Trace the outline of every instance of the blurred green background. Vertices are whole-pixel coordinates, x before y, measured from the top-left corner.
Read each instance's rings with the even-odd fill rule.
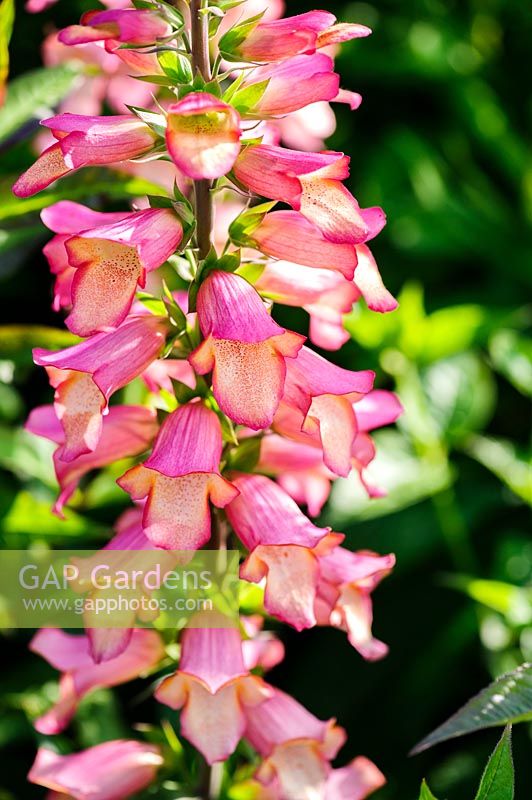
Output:
[[[380,386],[397,390],[407,411],[397,427],[377,433],[378,455],[375,472],[389,491],[387,499],[369,502],[351,481],[339,481],[322,521],[347,534],[350,547],[397,553],[396,571],[375,593],[375,633],[391,646],[389,658],[378,664],[365,664],[338,631],[314,630],[297,635],[282,628],[288,659],[270,677],[322,717],[336,716],[350,733],[341,761],[362,753],[374,759],[390,780],[378,799],[415,800],[424,775],[438,797],[461,800],[473,797],[483,766],[498,737],[495,730],[440,746],[420,756],[408,759],[409,748],[497,675],[532,657],[532,543],[530,535],[530,396],[532,392],[531,275],[532,161],[529,149],[532,105],[527,66],[532,28],[532,8],[521,0],[381,0],[377,3],[322,2],[342,20],[366,23],[374,29],[372,38],[345,46],[337,62],[344,86],[362,92],[365,102],[356,114],[337,108],[338,127],[328,146],[352,155],[351,187],[362,205],[382,204],[390,222],[373,247],[387,286],[400,297],[400,310],[384,317],[356,308],[347,324],[353,340],[334,358],[347,368],[377,368]],[[36,212],[16,206],[9,193],[12,177],[32,160],[29,142],[36,125],[15,119],[1,130],[0,243],[0,305],[5,328],[0,329],[0,507],[3,546],[18,547],[42,540],[59,547],[103,542],[124,500],[108,475],[94,480],[65,523],[59,523],[47,512],[54,490],[48,459],[50,448],[19,430],[30,408],[51,398],[44,375],[31,366],[30,346],[62,344],[61,334],[24,326],[61,326],[50,309],[51,281],[39,249],[47,238]],[[23,783],[38,741],[29,721],[43,707],[54,680],[54,671],[26,651],[27,635],[3,637],[4,656],[1,662],[0,737],[1,756],[0,799],[43,797],[42,792]],[[87,700],[74,727],[74,740],[80,747],[124,733],[130,721],[153,721],[162,710],[142,697],[143,686],[132,685]],[[42,32],[73,22],[89,4],[65,0],[41,16],[29,17],[19,2],[11,45],[11,76],[39,67]],[[514,733],[518,800],[532,796],[531,729],[523,724]],[[66,76],[38,80],[32,110],[44,117],[50,96],[60,98]],[[280,308],[276,315],[292,328],[307,331],[304,312]],[[311,9],[314,3],[288,2],[289,14]]]

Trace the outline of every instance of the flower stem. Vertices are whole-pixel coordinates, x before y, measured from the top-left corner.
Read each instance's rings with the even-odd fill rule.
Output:
[[[208,15],[200,13],[204,5],[204,0],[191,0],[190,8],[191,22],[192,57],[194,72],[200,73],[207,84],[211,79],[211,71],[208,24]],[[197,231],[196,235],[200,261],[206,257],[210,251],[213,220],[213,205],[211,193],[211,180],[198,180],[194,182]]]

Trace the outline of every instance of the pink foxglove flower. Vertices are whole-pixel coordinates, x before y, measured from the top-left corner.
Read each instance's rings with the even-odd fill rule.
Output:
[[[47,660],[50,664],[62,673],[59,686],[59,698],[56,704],[35,722],[36,729],[41,733],[47,735],[56,735],[67,727],[81,699],[90,692],[98,688],[115,686],[129,681],[155,668],[164,656],[164,647],[158,634],[153,631],[142,629],[135,630],[125,651],[115,659],[102,664],[95,664],[91,655],[88,637],[69,634],[57,629],[42,629],[35,635],[30,644],[30,649]]]
[[[261,223],[252,233],[251,241],[260,251],[274,258],[310,267],[340,272],[346,279],[351,280],[354,276],[358,260],[355,246],[348,244],[336,244],[325,238],[321,231],[301,214],[295,211],[278,211],[266,215]]]
[[[197,306],[199,323],[205,339],[188,359],[198,374],[213,372],[212,382],[214,395],[222,411],[236,422],[257,430],[270,426],[282,395],[286,371],[286,361],[294,358],[303,345],[304,337],[283,328],[273,321],[257,292],[246,280],[237,275],[215,270],[203,282],[198,293]]]
[[[345,742],[345,731],[336,725],[334,719],[324,722],[315,717],[294,699],[279,690],[275,690],[274,695],[249,713],[245,737],[264,759],[256,775],[260,782],[278,792],[273,797],[281,797],[285,800],[312,800],[325,797],[325,786],[331,770],[330,763]]]
[[[145,370],[160,354],[165,344],[168,323],[166,318],[146,314],[128,319],[112,333],[100,333],[81,343],[58,352],[36,349],[33,353],[35,363],[46,368],[52,385],[55,389],[55,409],[64,431],[65,439],[62,454],[62,461],[72,461],[82,454],[94,451],[98,444],[102,430],[102,415],[108,413],[108,401],[114,392],[126,385]]]
[[[158,39],[167,36],[171,33],[171,28],[167,23],[150,10],[122,9],[99,11],[89,11],[83,15],[79,25],[72,25],[59,32],[59,40],[66,45],[74,45],[111,40],[122,43],[145,45],[153,43]]]
[[[352,298],[351,304],[362,295],[370,309],[381,312],[393,311],[398,306],[397,302],[385,287],[375,261],[368,247],[362,243],[355,245],[334,243],[325,238],[321,231],[301,214],[293,211],[278,211],[266,215],[261,223],[251,234],[250,242],[264,253],[272,257],[304,266],[337,271],[348,281],[352,281],[351,287],[346,281],[337,284],[338,290],[337,295],[345,297],[345,302]],[[358,209],[368,226],[368,232],[364,241],[372,239],[381,231],[384,218],[378,209]]]
[[[219,421],[214,412],[206,408],[202,402],[193,402],[181,407],[172,413],[163,423],[152,453],[143,464],[132,468],[119,479],[118,484],[136,500],[148,499],[144,509],[143,526],[145,535],[159,547],[176,550],[194,550],[203,546],[210,538],[211,528],[209,501],[221,509],[236,497],[237,491],[228,481],[221,477],[219,467],[222,449],[222,435]]]
[[[308,795],[301,795],[295,787],[295,794],[290,794],[290,788],[285,785],[276,776],[272,778],[269,767],[263,769],[259,774],[263,781],[252,779],[242,784],[255,800],[300,800],[307,797],[313,800],[363,800],[386,784],[385,775],[368,759],[360,755],[343,768],[329,770],[323,782],[323,769],[318,771],[318,785],[308,786]],[[317,788],[318,794],[313,792]]]
[[[75,268],[70,265],[65,243],[71,236],[87,229],[119,222],[128,216],[130,212],[99,212],[77,203],[69,201],[61,201],[44,209],[41,213],[41,218],[46,227],[56,234],[43,248],[43,252],[49,264],[51,273],[56,276],[55,283],[53,309],[58,312],[61,308],[70,308],[72,303],[71,296],[72,281],[76,273]]]
[[[371,593],[381,580],[389,574],[395,563],[395,558],[392,554],[384,556],[364,552],[354,553],[342,547],[337,547],[319,559],[320,578],[318,591],[319,597],[316,603],[316,611],[319,624],[332,626],[347,631],[349,642],[365,659],[374,661],[383,658],[388,652],[387,646],[372,635],[372,608]]]
[[[54,512],[61,516],[63,507],[75,491],[80,480],[86,474],[121,459],[135,456],[146,450],[157,432],[157,423],[155,411],[144,407],[128,406],[114,406],[109,409],[109,413],[103,420],[101,437],[95,450],[69,462],[62,459],[65,442],[64,430],[52,406],[39,406],[32,411],[25,426],[30,432],[56,443],[58,447],[54,454],[54,467],[60,490],[59,496],[54,506]]]
[[[326,11],[311,11],[300,15],[272,21],[260,22],[245,38],[242,42],[231,48],[230,55],[241,61],[258,62],[271,62],[281,60],[302,54],[312,55],[318,49],[357,38],[365,37],[371,34],[371,30],[365,26],[356,24],[337,24],[334,15]],[[224,38],[219,45],[224,52]]]
[[[178,672],[164,680],[154,694],[158,700],[175,709],[181,709],[181,732],[204,756],[209,763],[225,760],[233,753],[246,728],[246,710],[252,718],[255,710],[272,692],[261,679],[250,674],[243,661],[240,633],[234,629],[186,629],[183,635],[181,658]]]
[[[38,159],[16,182],[13,187],[14,194],[19,197],[28,197],[42,190],[59,178],[74,170],[91,165],[106,165],[135,158],[145,154],[153,148],[157,137],[150,127],[136,118],[125,115],[94,117],[71,114],[63,114],[41,121],[42,125],[51,130],[57,141],[40,155]]]
[[[356,200],[341,182],[349,176],[349,158],[339,152],[305,153],[269,145],[252,145],[244,148],[234,164],[233,174],[239,182],[261,196],[287,203],[316,226],[329,241],[339,244],[359,244],[378,234],[385,223],[385,213],[379,208],[362,210]]]
[[[31,782],[52,790],[52,796],[70,798],[74,800],[124,800],[134,794],[141,791],[152,783],[163,760],[158,747],[131,740],[115,740],[105,742],[80,752],[67,755],[61,755],[44,747],[40,747],[35,761],[27,777]]]
[[[338,97],[340,89],[340,79],[338,74],[334,72],[334,62],[330,57],[322,53],[317,53],[311,56],[298,56],[279,63],[258,67],[250,72],[243,84],[242,89],[265,84],[265,88],[260,98],[249,111],[249,115],[254,118],[266,118],[286,115],[313,103],[333,100]]]
[[[63,242],[69,265],[77,271],[72,279],[71,290],[72,310],[66,321],[70,330],[81,336],[89,336],[97,332],[118,326],[125,318],[130,309],[137,287],[144,287],[147,273],[159,268],[175,251],[182,239],[183,229],[178,217],[169,209],[149,209],[129,214],[119,221],[80,231]]]
[[[402,407],[395,394],[378,390],[369,393],[363,398],[353,404],[351,413],[346,405],[343,412],[349,420],[351,435],[351,450],[349,455],[345,440],[341,442],[341,452],[334,451],[332,438],[324,442],[323,435],[328,439],[331,431],[328,432],[308,417],[304,420],[302,408],[297,408],[297,404],[282,403],[275,419],[275,431],[296,441],[320,448],[323,452],[324,463],[337,475],[347,476],[352,468],[358,472],[362,483],[370,496],[379,497],[383,495],[383,491],[369,484],[364,472],[375,456],[375,448],[368,431],[396,421],[402,412]],[[360,423],[357,414],[360,406],[361,416]]]
[[[257,584],[266,578],[265,609],[271,614],[287,622],[299,630],[316,625],[314,609],[317,588],[318,570],[318,555],[334,548],[344,539],[343,535],[330,533],[329,529],[316,527],[300,510],[294,501],[274,482],[263,476],[242,474],[231,479],[240,494],[225,510],[234,531],[250,553],[241,568],[241,578]]]
[[[258,470],[274,477],[287,494],[291,497],[300,505],[306,505],[310,516],[314,517],[319,515],[330,494],[332,481],[337,477],[324,464],[321,450],[311,445],[287,439],[276,434],[269,434],[263,438],[261,444],[260,459],[257,466]]]
[[[353,281],[346,280],[340,273],[333,270],[311,268],[285,261],[272,261],[267,264],[255,285],[256,289],[264,296],[279,304],[302,308],[310,315],[309,340],[325,350],[338,350],[350,337],[343,325],[344,315],[350,312],[353,305],[361,296]]]
[[[215,179],[221,177],[230,171],[240,150],[240,117],[235,109],[212,95],[204,92],[194,92],[167,108],[167,127],[166,140],[169,153],[179,170],[192,179]]]
[[[375,375],[372,371],[353,372],[336,366],[304,346],[296,358],[289,363],[282,402],[273,426],[281,435],[284,431],[284,421],[287,416],[299,430],[320,442],[323,450],[324,464],[337,475],[347,476],[351,469],[351,456],[353,444],[358,431],[356,416],[352,406],[372,389]],[[300,417],[299,423],[295,422],[299,413]]]

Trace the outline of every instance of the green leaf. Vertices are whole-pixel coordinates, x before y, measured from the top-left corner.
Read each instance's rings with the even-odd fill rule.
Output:
[[[7,325],[0,327],[0,359],[7,359],[24,364],[32,363],[32,349],[38,347],[53,350],[63,349],[79,342],[79,338],[66,330],[34,325]]]
[[[497,332],[489,342],[489,350],[492,361],[496,369],[503,375],[523,394],[532,395],[532,340],[523,336],[512,330],[503,329]]]
[[[68,508],[65,513],[65,519],[61,520],[51,513],[51,502],[38,500],[30,492],[21,491],[16,497],[12,506],[3,521],[3,528],[5,536],[12,535],[27,536],[33,541],[39,538],[58,538],[56,539],[100,536],[107,531],[105,527],[96,524],[92,521],[77,514]]]
[[[422,374],[422,382],[429,400],[431,413],[442,435],[450,441],[461,439],[473,432],[482,430],[491,418],[495,407],[496,390],[492,374],[482,359],[472,352],[465,352],[433,364]]]
[[[463,446],[463,450],[499,478],[507,487],[528,504],[532,506],[532,494],[531,461],[530,456],[521,455],[515,445],[511,441],[478,435],[468,438]]]
[[[236,246],[252,246],[252,234],[261,223],[267,213],[275,206],[277,201],[273,201],[257,205],[242,212],[229,226],[229,235],[231,240]]]
[[[429,788],[425,780],[424,779],[420,791],[419,800],[437,800]]]
[[[244,472],[252,472],[256,467],[260,458],[261,444],[261,437],[251,437],[242,441],[237,448],[230,451],[227,464],[229,469]]]
[[[264,15],[264,11],[237,24],[222,36],[219,43],[219,49],[221,54],[228,60],[234,60],[239,61],[240,57],[238,51],[240,45],[258,25]]]
[[[475,800],[514,800],[514,772],[511,743],[511,726],[507,726],[485,769]]]
[[[512,625],[525,625],[532,622],[532,588],[515,586],[501,581],[479,579],[453,574],[445,578],[445,584],[454,589],[462,591],[475,601],[505,616]]]
[[[421,364],[429,364],[468,350],[475,344],[481,342],[488,327],[489,317],[488,311],[481,306],[475,305],[459,305],[441,309],[429,315],[425,314],[423,290],[418,283],[407,283],[398,298],[400,307],[391,314],[377,315],[358,304],[346,320],[345,327],[355,340],[364,346],[370,348],[395,347],[408,358]]]
[[[161,67],[165,73],[174,83],[180,84],[182,83],[187,84],[193,80],[193,71],[189,60],[184,56],[174,51],[164,51],[158,54],[158,60]]]
[[[248,114],[253,111],[259,103],[267,90],[269,83],[269,79],[244,87],[236,92],[233,97],[231,103],[238,112],[242,115]]]
[[[387,493],[386,497],[370,499],[354,474],[345,480],[335,482],[332,490],[329,522],[336,529],[353,520],[373,519],[385,516],[415,504],[444,490],[452,484],[453,474],[449,465],[444,461],[436,461],[430,457],[422,458],[414,451],[404,435],[396,430],[379,430],[372,436],[376,445],[377,456],[370,467],[370,474],[375,475],[377,485],[384,483]],[[385,482],[381,477],[386,475]]]
[[[514,670],[500,677],[479,693],[442,725],[425,738],[411,752],[417,754],[441,742],[483,729],[493,727],[511,724],[532,719],[532,664],[526,663]]]
[[[237,273],[246,279],[249,283],[253,284],[257,282],[261,276],[264,271],[266,265],[260,263],[248,262],[243,264],[238,268]]]
[[[32,197],[21,199],[14,197],[11,190],[16,177],[12,177],[3,181],[0,187],[0,221],[21,217],[27,214],[40,211],[44,208],[61,200],[82,201],[94,196],[103,195],[111,199],[124,199],[152,194],[160,195],[163,187],[140,178],[103,169],[87,169],[72,176],[65,177],[52,188],[47,189]]]
[[[44,230],[43,225],[38,225],[34,226],[25,226],[20,228],[8,230],[4,229],[0,229],[0,254],[3,254],[22,245],[31,245],[34,240],[44,235]]]
[[[32,71],[24,74],[10,83],[6,103],[0,111],[0,143],[15,132],[29,120],[41,116],[45,116],[48,110],[52,109],[74,88],[80,76],[80,70],[70,63]]]

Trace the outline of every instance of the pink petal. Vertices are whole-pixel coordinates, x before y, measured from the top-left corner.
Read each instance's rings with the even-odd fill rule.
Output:
[[[208,93],[193,92],[177,103],[170,105],[167,110],[168,118],[166,139],[169,152],[173,160],[182,173],[193,179],[215,179],[221,177],[231,170],[240,150],[240,119],[236,110]]]
[[[315,102],[330,101],[339,93],[339,76],[333,71],[334,65],[330,57],[321,53],[310,55],[299,55],[276,64],[259,67],[253,71],[244,83],[244,87],[268,81],[269,82],[263,95],[251,113],[263,116],[279,116],[293,112]]]
[[[163,762],[159,749],[155,746],[135,741],[113,740],[80,752],[67,755],[60,755],[41,746],[28,776],[31,782],[73,797],[77,800],[120,800],[145,788],[155,779],[157,771]]]
[[[118,222],[130,216],[130,212],[99,212],[75,202],[69,201],[60,201],[42,210],[41,217],[44,224],[56,234],[75,234],[87,229]]]
[[[327,29],[335,23],[336,19],[333,15],[325,11],[313,11],[302,14],[272,21],[260,22],[234,51],[234,54],[243,60],[254,62],[272,62],[285,59],[300,54],[310,54],[315,52],[319,33]],[[221,44],[223,50],[223,40]]]
[[[318,47],[321,48],[336,44],[342,43],[357,38],[364,38],[372,34],[371,29],[361,24],[343,23],[338,23],[321,31],[318,37]]]
[[[59,142],[54,144],[44,151],[33,165],[25,172],[20,177],[13,186],[13,193],[18,197],[23,198],[31,196],[45,188],[58,179],[71,171],[71,167],[66,164],[61,147]]]
[[[369,308],[382,313],[393,311],[398,307],[398,303],[385,287],[376,263],[368,247],[364,245],[358,245],[356,249],[358,256],[358,264],[356,269],[354,281],[357,287],[362,294]]]
[[[295,502],[274,482],[264,476],[256,475],[239,475],[231,479],[233,484],[241,493],[226,509],[227,516],[235,532],[247,549],[251,551],[261,545],[297,545],[312,548],[329,533],[327,529],[315,527],[301,511]]]
[[[259,195],[288,203],[297,207],[301,193],[301,186],[298,176],[310,174],[325,169],[333,169],[337,179],[342,180],[349,176],[348,168],[349,160],[343,153],[309,153],[268,145],[255,145],[243,149],[235,164],[233,171],[237,180]]]
[[[359,756],[346,766],[332,771],[327,780],[324,800],[364,800],[372,793],[386,784],[386,779],[377,767],[367,758]]]
[[[256,290],[242,276],[218,270],[211,273],[202,284],[198,292],[197,303],[198,317],[202,333],[206,337],[211,336],[216,339],[252,343],[262,342],[272,337],[280,336],[286,331],[272,320]]]
[[[201,402],[195,401],[180,407],[166,418],[161,428],[151,455],[144,465],[169,477],[185,476],[190,473],[218,474],[223,444],[220,423],[215,413],[209,409]]]
[[[308,548],[297,546],[280,546],[268,545],[256,547],[241,567],[240,574],[242,579],[256,583],[266,579],[265,606],[267,612],[300,631],[315,626],[314,604],[317,590],[318,569],[317,560]]]
[[[394,393],[381,390],[375,390],[370,392],[364,397],[356,403],[355,411],[359,428],[362,431],[369,431],[395,422],[403,412],[403,408],[398,398]]]
[[[297,264],[340,272],[349,280],[353,278],[357,264],[357,256],[355,248],[348,244],[335,244],[324,237],[319,229],[310,223],[303,215],[293,211],[278,211],[266,215],[260,226],[253,232],[252,237],[260,250],[268,255]]]
[[[341,729],[333,728],[334,719],[324,723],[318,719],[293,698],[279,690],[275,689],[272,697],[259,705],[248,715],[246,737],[255,749],[263,756],[268,756],[276,746],[290,741],[301,740],[313,740],[319,743],[324,743],[331,739],[335,740],[331,747],[338,750],[345,738]],[[331,752],[331,759],[335,755]]]
[[[240,632],[236,629],[225,629],[219,628],[197,629],[185,629],[182,640],[182,650],[179,667],[181,673],[186,673],[196,678],[204,684],[211,693],[217,692],[222,686],[236,678],[247,674],[242,655],[242,642]]]

